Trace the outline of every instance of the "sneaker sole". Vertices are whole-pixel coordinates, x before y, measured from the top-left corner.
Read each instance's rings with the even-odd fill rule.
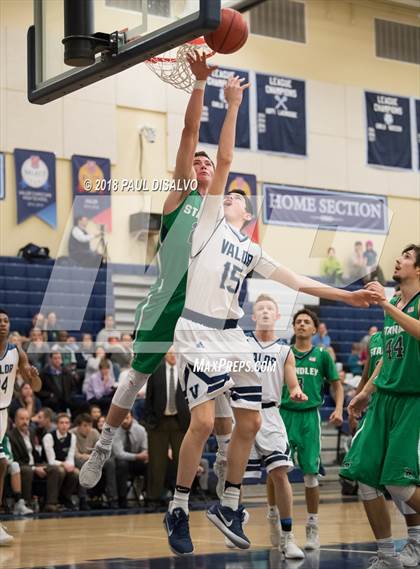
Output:
[[[83,471],[83,465],[82,467],[79,474],[79,482],[81,486],[87,489],[91,489],[95,487],[98,483],[100,481],[102,474],[102,470],[99,477],[99,478],[92,483],[92,481],[88,481],[84,476]]]
[[[320,548],[320,544],[318,545],[311,545],[305,544],[304,549],[308,551],[312,551],[319,550]]]
[[[286,554],[283,550],[284,555],[286,559],[290,559],[301,560],[305,558],[305,556],[303,552],[300,554],[290,555]]]
[[[180,552],[173,548],[169,541],[169,537],[170,538],[168,529],[167,524],[165,519],[163,522],[163,524],[165,529],[168,536],[168,546],[172,553],[179,557],[181,557],[190,556],[194,554],[194,549],[190,552]]]
[[[224,523],[220,520],[218,516],[208,512],[206,514],[208,518],[227,538],[237,547],[241,549],[247,549],[250,547],[250,543],[244,540],[239,537],[234,533],[227,528]]]
[[[0,547],[4,547],[11,546],[13,544],[14,540],[13,536],[10,540],[5,540],[0,542]]]

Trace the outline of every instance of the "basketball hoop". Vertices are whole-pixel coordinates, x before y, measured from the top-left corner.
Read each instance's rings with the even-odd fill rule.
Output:
[[[187,54],[192,54],[196,51],[202,54],[204,52],[207,58],[213,56],[215,52],[210,49],[202,36],[187,43],[166,52],[160,55],[145,61],[146,65],[162,80],[172,85],[177,88],[190,93],[192,92],[195,79],[187,59]]]

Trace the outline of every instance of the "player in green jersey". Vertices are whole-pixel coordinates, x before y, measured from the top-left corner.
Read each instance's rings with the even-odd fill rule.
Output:
[[[185,114],[185,122],[177,155],[174,175],[174,179],[182,191],[172,190],[164,203],[158,253],[159,276],[144,302],[140,303],[135,318],[136,327],[134,348],[135,354],[130,373],[125,381],[119,384],[105,422],[101,437],[92,453],[81,469],[79,478],[81,485],[91,489],[100,479],[103,464],[109,455],[115,433],[132,406],[139,391],[156,368],[172,343],[175,326],[184,306],[188,264],[191,244],[189,238],[197,218],[201,203],[201,195],[205,195],[214,174],[214,165],[205,152],[196,152],[204,97],[204,91],[207,79],[216,67],[207,65],[205,56],[196,55],[187,58],[196,80]],[[193,189],[191,180],[196,180],[197,190]]]
[[[319,548],[318,512],[320,496],[319,491],[318,477],[320,464],[321,440],[321,433],[319,407],[323,404],[322,388],[325,380],[331,384],[336,407],[328,419],[333,426],[340,426],[343,421],[343,408],[344,392],[334,363],[328,352],[323,347],[316,347],[312,345],[312,336],[316,334],[319,322],[315,313],[310,310],[304,309],[299,311],[294,315],[293,324],[296,339],[292,349],[295,356],[297,376],[303,391],[308,397],[307,401],[298,405],[291,400],[286,389],[283,390],[280,412],[284,421],[293,455],[297,453],[297,461],[304,475],[305,487],[305,495],[308,515],[306,529],[307,540],[304,548],[310,550]]]
[[[420,514],[420,478],[418,453],[420,437],[420,324],[419,320],[420,290],[420,245],[408,245],[396,260],[393,278],[400,283],[400,292],[387,302],[383,287],[378,283],[368,283],[367,288],[378,292],[380,305],[385,311],[383,335],[383,356],[372,376],[359,394],[354,397],[349,406],[349,412],[359,416],[368,404],[370,395],[376,390],[375,398],[369,407],[365,420],[354,437],[352,446],[344,460],[340,475],[346,478],[359,481],[360,492],[369,521],[377,541],[378,556],[370,567],[377,569],[402,569],[402,560],[396,552],[392,537],[390,516],[381,491],[385,486],[394,499],[401,501],[410,508],[409,515]],[[409,530],[409,545],[414,556],[420,549],[420,525],[413,525],[419,520],[413,517]]]

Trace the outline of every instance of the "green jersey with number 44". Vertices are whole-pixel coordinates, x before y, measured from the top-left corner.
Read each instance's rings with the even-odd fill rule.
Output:
[[[397,394],[418,396],[420,393],[420,382],[419,378],[420,362],[420,341],[407,333],[390,315],[385,315],[383,334],[383,363],[379,376],[374,382],[379,391],[383,391],[392,392]],[[419,311],[420,291],[402,308],[403,312],[412,318],[419,319]],[[389,303],[396,306],[400,298],[399,296],[394,296]]]
[[[322,389],[324,380],[331,382],[338,381],[339,379],[335,364],[330,355],[324,348],[314,346],[309,352],[299,352],[294,345],[292,348],[296,361],[296,371],[299,383],[301,388],[308,398],[307,402],[295,402],[291,400],[287,386],[283,387],[281,407],[285,409],[294,410],[306,410],[319,407],[323,404],[323,398]]]

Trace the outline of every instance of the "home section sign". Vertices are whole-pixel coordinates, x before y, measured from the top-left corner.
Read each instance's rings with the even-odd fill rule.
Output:
[[[263,219],[265,224],[270,224],[308,228],[315,228],[338,231],[347,231],[381,233],[388,233],[388,217],[387,198],[382,196],[343,192],[286,185],[263,184]]]
[[[306,124],[305,81],[293,79],[287,77],[257,73],[256,77],[257,91],[257,106],[258,146],[259,150],[305,156],[307,152],[306,133]]]
[[[412,168],[410,120],[410,103],[409,98],[370,92],[365,92],[366,113],[367,121],[367,135],[368,163],[374,165],[408,169]]]

